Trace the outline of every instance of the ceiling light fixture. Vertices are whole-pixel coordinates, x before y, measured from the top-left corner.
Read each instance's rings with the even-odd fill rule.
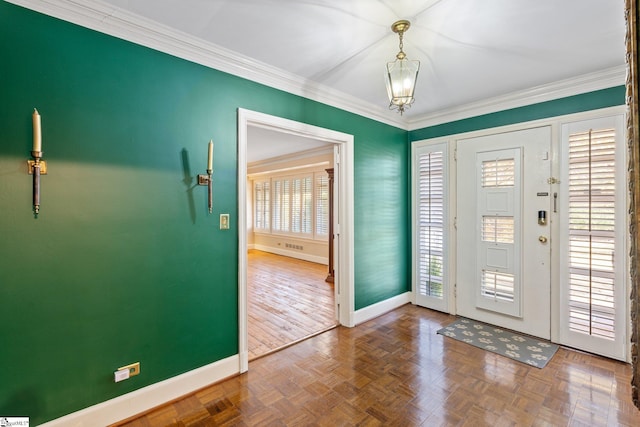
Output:
[[[397,109],[401,115],[404,113],[405,109],[409,108],[414,101],[414,91],[420,64],[419,60],[408,60],[403,50],[403,36],[410,26],[410,22],[406,20],[400,20],[392,24],[391,29],[399,35],[399,46],[400,50],[396,56],[396,60],[386,64],[386,83],[388,95],[390,100],[389,109]]]

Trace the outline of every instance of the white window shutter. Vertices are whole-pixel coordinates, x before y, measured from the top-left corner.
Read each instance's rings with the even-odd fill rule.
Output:
[[[615,232],[615,129],[602,129],[570,134],[569,139],[569,282],[569,327],[572,331],[607,339],[615,339],[615,270],[614,266]]]

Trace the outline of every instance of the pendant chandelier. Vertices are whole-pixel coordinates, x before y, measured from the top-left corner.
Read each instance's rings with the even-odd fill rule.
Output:
[[[410,26],[410,22],[406,20],[401,20],[394,23],[391,27],[393,31],[399,35],[399,50],[395,61],[387,63],[386,68],[386,84],[390,103],[388,108],[392,110],[396,109],[402,115],[407,108],[409,108],[414,101],[414,93],[420,62],[416,60],[409,60],[403,50],[403,36]]]

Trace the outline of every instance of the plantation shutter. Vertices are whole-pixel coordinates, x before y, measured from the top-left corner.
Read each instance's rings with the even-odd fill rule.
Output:
[[[301,198],[301,211],[302,215],[301,222],[301,232],[304,234],[312,234],[313,218],[313,183],[312,176],[307,176],[302,179]]]
[[[258,231],[268,231],[270,222],[270,183],[269,179],[264,181],[254,181],[254,228]]]
[[[291,184],[289,178],[279,178],[273,180],[273,231],[288,232],[290,229],[291,198],[290,191]]]
[[[291,203],[290,207],[291,211],[291,227],[290,231],[294,233],[308,234],[312,234],[313,190],[311,176],[291,178],[291,192],[290,197]]]
[[[432,309],[449,312],[449,295],[451,294],[449,286],[449,209],[448,183],[449,175],[449,145],[448,141],[433,143],[415,143],[412,147],[412,259],[412,287],[415,304]]]
[[[569,134],[569,180],[568,184],[569,198],[569,246],[569,330],[610,340],[615,339],[615,311],[622,308],[615,306],[615,273],[614,269],[615,245],[615,195],[616,191],[615,172],[615,129],[603,129]]]
[[[315,179],[315,220],[316,228],[315,230],[316,238],[327,238],[329,225],[329,180],[328,175],[321,173],[317,173]]]
[[[281,210],[282,214],[281,227],[281,231],[289,232],[291,228],[290,224],[291,218],[291,195],[290,193],[291,183],[289,179],[282,179],[282,189]]]
[[[272,211],[273,231],[281,233],[303,234],[309,237],[313,235],[314,205],[314,199],[313,174],[300,176],[279,177],[272,179],[272,194],[273,192]]]
[[[442,299],[443,295],[444,215],[444,158],[442,150],[421,154],[418,158],[418,247],[417,282],[419,294]]]
[[[282,188],[281,190],[282,185],[280,180],[274,179],[272,182],[273,187],[272,222],[272,228],[275,232],[280,230],[281,215],[281,208],[280,204],[281,196]]]
[[[301,224],[302,220],[302,212],[300,208],[302,203],[302,180],[298,178],[292,180],[292,205],[291,207],[292,211],[291,216],[292,220],[291,225],[291,231],[299,234],[302,230]]]

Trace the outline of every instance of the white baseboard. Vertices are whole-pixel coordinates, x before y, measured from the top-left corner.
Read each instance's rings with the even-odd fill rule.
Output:
[[[86,427],[105,426],[131,417],[229,377],[240,373],[239,356],[235,355],[207,365],[129,393],[70,414],[41,425],[41,427]]]
[[[355,325],[363,323],[395,309],[401,306],[411,302],[412,292],[407,292],[388,299],[366,307],[362,309],[355,311],[354,315]]]
[[[296,251],[292,251],[286,250],[279,248],[257,244],[253,244],[254,249],[262,251],[290,257],[307,261],[321,264],[328,265],[328,258],[326,257],[312,255],[301,252]]]

